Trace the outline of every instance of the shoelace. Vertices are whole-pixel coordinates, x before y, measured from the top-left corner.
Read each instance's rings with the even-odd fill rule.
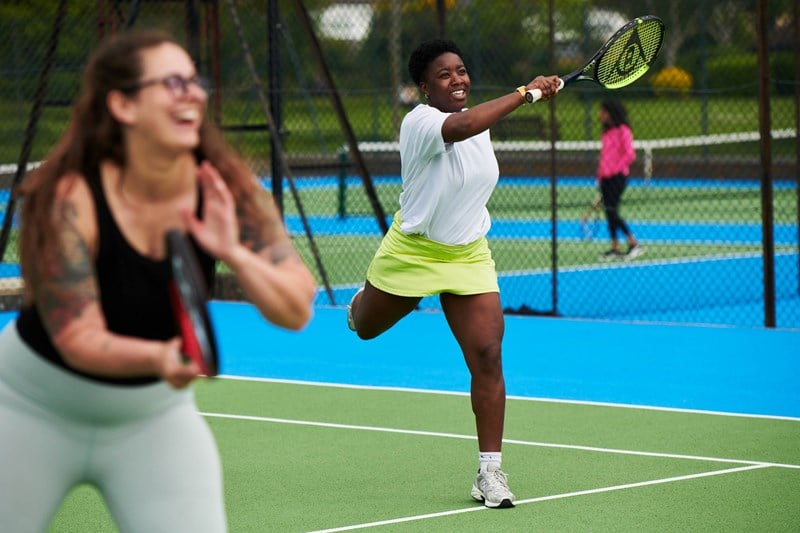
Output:
[[[494,476],[497,480],[503,487],[507,489],[508,488],[507,481],[507,476],[504,472],[500,471],[496,471],[492,473],[494,474]]]
[[[487,472],[487,475],[484,475],[484,485],[492,488],[497,488],[495,487],[491,487],[493,485],[492,481],[498,484],[507,491],[511,491],[510,490],[507,483],[507,475],[502,471],[498,470],[493,472]]]

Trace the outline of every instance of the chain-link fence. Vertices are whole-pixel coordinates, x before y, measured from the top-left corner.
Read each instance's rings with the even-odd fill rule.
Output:
[[[21,169],[42,159],[64,128],[86,56],[102,36],[131,27],[165,27],[185,43],[214,87],[208,110],[282,204],[287,225],[320,283],[319,304],[345,305],[364,278],[366,267],[398,205],[400,167],[396,139],[402,117],[419,99],[405,68],[409,52],[423,39],[444,35],[460,44],[472,81],[471,104],[512,91],[538,74],[565,74],[580,66],[618,28],[635,16],[654,13],[665,21],[667,32],[661,56],[649,73],[630,87],[611,92],[585,81],[572,85],[552,101],[522,107],[491,128],[502,176],[489,205],[494,222],[489,236],[500,279],[502,301],[508,312],[609,319],[800,328],[798,253],[800,54],[797,1],[772,0],[767,7],[768,58],[769,115],[759,100],[758,2],[739,0],[572,0],[546,1],[392,0],[339,2],[318,0],[58,0],[2,1],[0,7],[0,207],[4,212],[0,292],[6,307],[18,305],[18,269],[12,186]],[[634,260],[604,261],[609,239],[602,209],[593,209],[600,132],[599,102],[612,96],[626,105],[638,155],[620,208],[645,253]],[[761,142],[760,130],[768,115],[772,134],[769,143]],[[437,299],[424,299],[421,307],[438,307]],[[230,297],[229,283],[222,282],[220,296]]]

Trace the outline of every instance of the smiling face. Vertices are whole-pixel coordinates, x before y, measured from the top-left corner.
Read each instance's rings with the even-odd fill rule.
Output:
[[[454,112],[461,111],[466,105],[470,87],[470,79],[463,61],[459,55],[451,52],[445,52],[434,59],[427,67],[420,88],[428,97],[429,104],[444,112]]]
[[[200,141],[199,131],[204,115],[207,99],[207,93],[198,82],[195,68],[191,59],[184,49],[172,43],[166,43],[140,51],[142,73],[136,91],[127,98],[126,111],[119,120],[125,124],[129,140],[133,141],[137,140],[155,144],[171,151],[182,151],[194,149]]]

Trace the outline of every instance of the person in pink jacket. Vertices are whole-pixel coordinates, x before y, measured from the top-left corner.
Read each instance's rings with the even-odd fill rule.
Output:
[[[631,165],[636,156],[633,145],[633,135],[629,124],[625,107],[618,100],[608,99],[601,103],[599,117],[602,127],[601,148],[597,170],[597,178],[611,241],[611,248],[601,256],[601,260],[633,259],[645,253],[627,224],[620,214],[619,209],[622,196],[626,188]],[[620,249],[618,236],[620,232],[624,235],[628,245],[627,251],[623,253]]]

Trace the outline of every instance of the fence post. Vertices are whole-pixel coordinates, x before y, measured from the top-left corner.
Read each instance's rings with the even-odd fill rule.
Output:
[[[768,328],[774,328],[776,323],[774,235],[773,192],[772,174],[770,96],[768,51],[766,14],[767,10],[767,0],[757,0],[757,52],[759,72],[759,115],[760,143],[762,169],[761,182],[762,242],[764,299],[764,326]]]
[[[338,193],[338,216],[340,220],[345,219],[347,214],[346,206],[347,176],[347,150],[344,148],[340,148],[339,152]]]

